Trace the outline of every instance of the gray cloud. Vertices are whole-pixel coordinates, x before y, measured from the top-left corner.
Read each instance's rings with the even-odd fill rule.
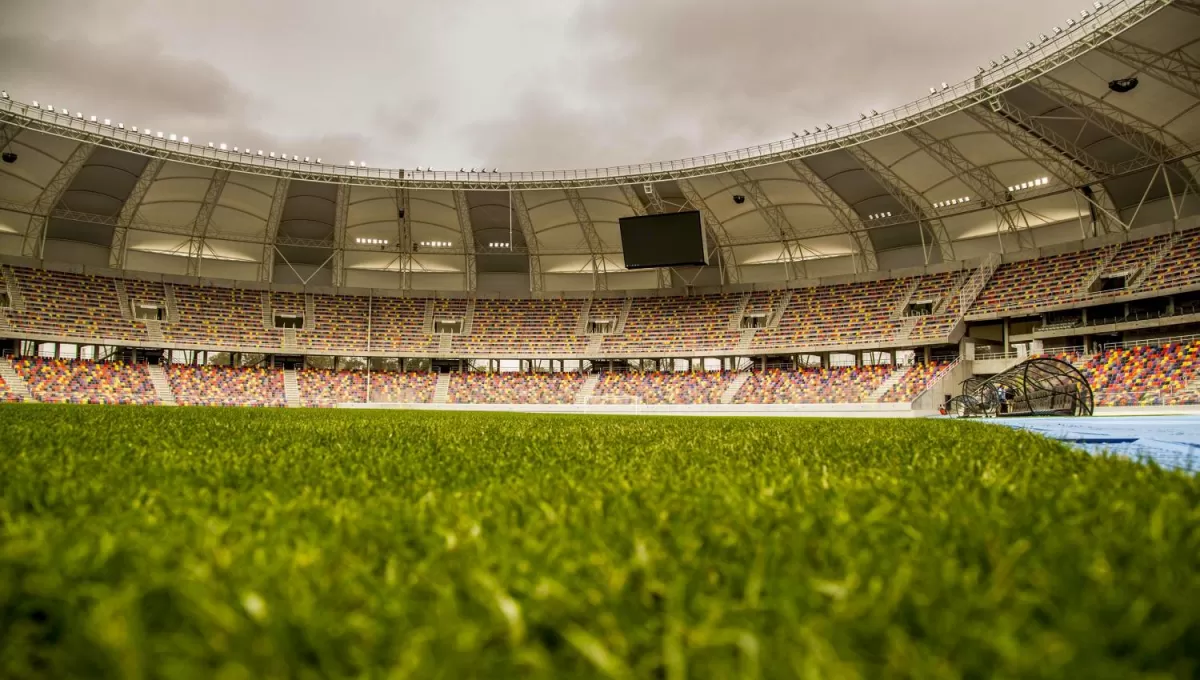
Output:
[[[126,0],[10,0],[0,31],[0,84],[22,99],[39,98],[100,115],[208,140],[373,164],[452,168],[483,165],[515,170],[613,165],[708,153],[779,139],[800,128],[855,119],[860,111],[889,108],[919,98],[933,83],[969,78],[977,65],[999,56],[1076,13],[1083,0],[1013,0],[1001,10],[977,0],[861,0],[855,3],[802,3],[786,0],[747,0],[734,4],[717,0],[531,0],[416,3],[364,0],[335,11],[323,0]]]

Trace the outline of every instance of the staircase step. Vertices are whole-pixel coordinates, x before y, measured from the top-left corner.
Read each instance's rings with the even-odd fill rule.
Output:
[[[450,373],[440,373],[438,376],[433,398],[433,403],[440,404],[444,404],[448,403],[449,397]]]
[[[297,408],[302,406],[297,374],[295,369],[284,369],[284,382],[285,402],[287,407]]]
[[[593,395],[600,379],[600,373],[591,373],[580,388],[576,395],[574,403],[579,405],[588,404],[590,399]]]
[[[751,376],[751,371],[744,371],[737,374],[735,377],[723,392],[720,399],[720,404],[732,404],[737,394]]]
[[[23,401],[30,402],[34,401],[27,384],[24,378],[19,375],[8,358],[0,358],[0,376],[8,386],[9,390],[16,396]]]
[[[154,387],[157,399],[161,405],[175,406],[177,403],[165,370],[161,364],[148,364],[147,369],[151,382]]]

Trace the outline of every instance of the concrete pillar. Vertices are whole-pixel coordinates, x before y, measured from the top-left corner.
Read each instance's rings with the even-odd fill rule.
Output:
[[[923,347],[923,355],[924,363],[928,364],[932,362],[932,350],[931,346],[927,345]]]
[[[1006,353],[1011,352],[1010,333],[1010,319],[1004,318],[1002,326],[1002,351]]]

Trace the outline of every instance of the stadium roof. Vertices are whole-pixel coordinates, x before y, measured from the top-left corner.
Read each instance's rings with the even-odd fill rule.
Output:
[[[41,103],[0,99],[0,146],[19,160],[0,165],[0,254],[123,269],[285,283],[432,290],[535,290],[645,289],[704,283],[768,283],[929,265],[1068,241],[1197,212],[1200,196],[1200,4],[1198,0],[1118,0],[1106,4],[994,63],[970,81],[936,88],[928,97],[900,108],[760,147],[669,162],[603,169],[514,173],[438,172],[333,166],[251,150],[206,146],[156,130],[138,130]],[[700,209],[715,247],[712,267],[691,273],[623,270],[617,221],[623,215]]]

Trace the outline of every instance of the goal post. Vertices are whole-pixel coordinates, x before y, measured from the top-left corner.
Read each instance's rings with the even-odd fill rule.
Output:
[[[584,402],[584,410],[588,413],[623,413],[642,414],[644,403],[641,397],[630,395],[590,395]]]

